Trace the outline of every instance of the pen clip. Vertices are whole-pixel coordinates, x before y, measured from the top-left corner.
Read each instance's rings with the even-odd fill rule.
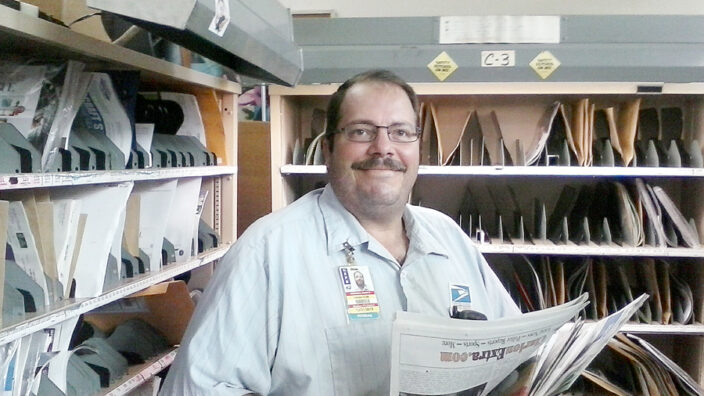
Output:
[[[452,309],[451,318],[457,319],[472,320],[487,320],[487,317],[481,312],[469,309],[458,310],[456,306],[453,306]]]

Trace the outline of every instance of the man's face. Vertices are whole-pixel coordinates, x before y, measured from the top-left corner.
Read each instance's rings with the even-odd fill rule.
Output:
[[[359,288],[363,288],[365,283],[363,274],[360,272],[358,271],[354,273],[354,278],[355,282]]]
[[[332,153],[326,143],[324,151],[330,182],[337,196],[346,208],[356,215],[366,211],[370,214],[376,213],[380,210],[404,207],[416,178],[420,158],[419,141],[407,143],[396,143],[389,140],[386,128],[379,128],[377,138],[371,142],[351,142],[340,133],[336,134]],[[396,124],[407,124],[416,125],[416,115],[407,94],[397,85],[373,82],[355,84],[347,92],[340,108],[340,121],[337,127],[342,128],[355,123],[366,123],[385,126]]]

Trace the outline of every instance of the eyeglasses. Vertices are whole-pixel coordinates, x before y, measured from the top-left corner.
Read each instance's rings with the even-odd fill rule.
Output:
[[[338,132],[342,133],[349,141],[356,142],[371,142],[375,140],[378,134],[379,128],[386,128],[388,137],[390,141],[398,143],[410,143],[418,140],[421,135],[421,128],[407,123],[389,125],[389,126],[376,125],[365,123],[355,123],[339,129]]]

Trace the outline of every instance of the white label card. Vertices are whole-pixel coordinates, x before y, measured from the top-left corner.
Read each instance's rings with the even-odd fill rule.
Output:
[[[560,43],[560,16],[524,16],[490,15],[488,16],[448,16],[440,17],[439,26],[439,44],[484,43]]]
[[[230,21],[230,17],[229,0],[215,0],[214,11],[214,15],[209,26],[209,30],[222,38],[228,26]]]

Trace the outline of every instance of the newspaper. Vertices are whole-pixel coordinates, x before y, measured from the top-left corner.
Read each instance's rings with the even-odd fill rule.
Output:
[[[623,324],[631,317],[648,297],[644,294],[619,311],[595,323],[584,323],[581,319],[571,322],[589,302],[587,293],[563,305],[528,313],[521,316],[488,321],[471,321],[447,318],[440,318],[408,312],[397,312],[393,325],[391,355],[390,395],[450,395],[475,396],[491,394],[510,395],[551,395],[566,390]]]
[[[22,65],[7,62],[0,65],[0,121],[7,122],[14,125],[23,136],[27,137],[33,129],[33,119],[39,102],[42,85],[47,69],[47,65]]]

